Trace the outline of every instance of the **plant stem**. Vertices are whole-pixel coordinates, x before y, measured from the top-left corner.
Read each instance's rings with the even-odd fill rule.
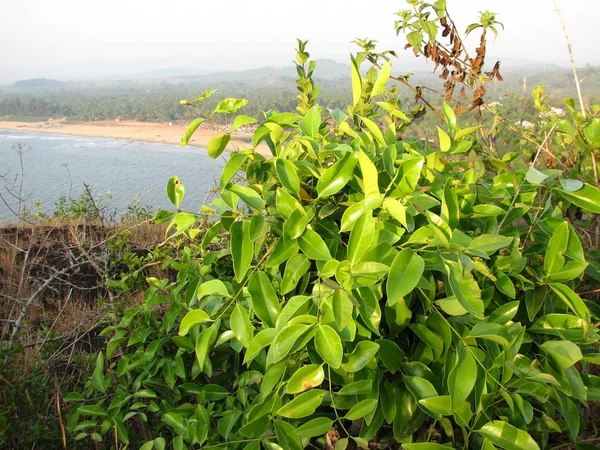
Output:
[[[567,30],[566,24],[562,14],[560,8],[557,3],[557,0],[553,0],[554,5],[556,9],[555,9],[559,17],[567,43],[569,55],[572,67],[573,74],[576,86],[579,101],[582,114],[587,116],[580,86],[580,83],[576,68],[574,57],[572,51],[572,44],[569,37]]]

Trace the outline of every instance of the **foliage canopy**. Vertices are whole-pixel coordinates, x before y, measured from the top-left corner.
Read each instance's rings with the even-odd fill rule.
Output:
[[[358,41],[363,50],[352,58],[352,102],[345,111],[321,109],[312,76],[315,66],[306,50],[306,42],[299,41],[297,56],[298,113],[266,112],[254,134],[252,147],[229,154],[219,184],[219,196],[199,215],[179,210],[186,192],[177,178],[170,180],[167,192],[177,211],[158,213],[156,222],[170,222],[171,235],[190,238],[188,257],[168,263],[178,271],[175,279],[151,279],[142,305],[130,309],[103,333],[111,337],[83,393],[71,393],[66,400],[76,402],[68,423],[79,439],[111,435],[125,445],[134,439],[144,450],[172,448],[286,449],[371,447],[422,450],[452,448],[538,449],[557,442],[564,432],[575,442],[582,430],[582,411],[588,401],[600,400],[600,378],[586,372],[587,365],[600,363],[597,350],[599,309],[576,294],[588,265],[583,245],[568,215],[576,214],[583,222],[600,212],[600,190],[561,171],[523,164],[518,153],[497,154],[480,126],[462,128],[453,92],[457,84],[472,90],[468,107],[482,107],[485,83],[498,74],[482,74],[486,30],[496,31],[493,14],[483,14],[481,23],[468,29],[483,33],[477,55],[454,68],[459,74],[445,92],[446,101],[435,111],[445,119],[435,143],[402,137],[404,132],[424,110],[401,111],[392,78],[406,84],[407,78],[392,76],[391,52],[376,53],[372,41]],[[408,31],[408,43],[417,52],[447,51],[437,41],[437,31],[455,36],[442,0],[432,5],[412,0],[413,10],[400,13],[399,31]],[[231,98],[220,101],[211,115],[194,120],[182,140],[184,146],[199,124],[215,115],[236,113],[247,101]],[[207,151],[215,158],[222,154],[234,128],[257,120],[241,114],[229,132],[212,140]],[[574,127],[593,127],[597,120],[575,115]],[[591,129],[582,135],[593,153],[598,135]],[[265,157],[253,149],[265,142],[272,153]],[[211,95],[208,91],[193,102],[181,102],[193,107]],[[463,55],[462,41],[455,53],[447,52],[448,59]]]

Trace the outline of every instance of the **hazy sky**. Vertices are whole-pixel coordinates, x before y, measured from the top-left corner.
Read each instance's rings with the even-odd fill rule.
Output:
[[[343,62],[355,47],[349,42],[357,36],[380,40],[380,49],[400,49],[404,44],[403,37],[396,37],[393,27],[395,12],[407,6],[404,0],[302,0],[292,2],[281,0],[174,0],[2,0],[0,10],[0,81],[39,77],[68,78],[138,72],[169,67],[193,67],[208,71],[288,64],[294,56],[295,38],[310,39],[309,50],[314,58],[330,57]],[[476,19],[480,10],[493,10],[506,28],[491,46],[490,53],[499,58],[508,57],[568,64],[567,47],[552,0],[448,0],[448,8],[461,30]],[[567,23],[578,65],[600,64],[596,30],[600,19],[600,0],[558,0]],[[399,71],[408,55],[393,65]]]

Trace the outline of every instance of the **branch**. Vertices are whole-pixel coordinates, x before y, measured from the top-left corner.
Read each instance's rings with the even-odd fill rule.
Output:
[[[579,101],[582,114],[587,115],[584,103],[580,86],[580,82],[578,77],[574,57],[572,51],[572,44],[569,37],[564,19],[562,14],[560,8],[557,3],[557,0],[553,0],[556,11],[560,19],[564,34],[567,42],[568,50],[575,82]]]

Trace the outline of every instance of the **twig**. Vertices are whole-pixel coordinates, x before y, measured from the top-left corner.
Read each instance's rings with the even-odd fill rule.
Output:
[[[10,350],[13,347],[15,339],[19,333],[23,325],[23,321],[29,310],[37,298],[55,279],[68,272],[86,264],[89,264],[89,261],[81,261],[81,262],[74,264],[59,271],[45,281],[27,300],[20,313],[18,318],[16,319],[14,327],[10,337],[8,346]]]
[[[61,431],[61,435],[63,447],[65,450],[67,449],[66,436],[65,428],[63,423],[61,410],[60,405],[60,403],[59,390],[57,385],[55,398],[56,402],[56,407],[58,415],[59,423]]]
[[[569,37],[567,30],[566,24],[562,14],[560,8],[557,3],[557,0],[553,0],[555,8],[560,20],[567,43],[569,55],[571,63],[578,96],[579,101],[582,114],[587,115],[581,91],[579,78],[577,72],[574,57],[572,51],[572,44]]]

